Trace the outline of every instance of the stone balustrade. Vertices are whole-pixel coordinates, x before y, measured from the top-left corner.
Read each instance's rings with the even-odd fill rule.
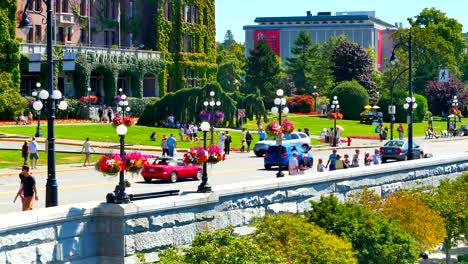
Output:
[[[233,226],[242,233],[255,217],[286,212],[301,213],[310,208],[310,201],[318,199],[322,195],[333,194],[343,201],[351,194],[366,187],[383,196],[403,188],[410,188],[423,185],[437,186],[440,180],[446,178],[454,179],[468,170],[468,155],[465,153],[443,157],[385,164],[376,166],[277,178],[272,174],[272,179],[218,186],[214,186],[214,193],[202,194],[192,191],[184,191],[181,195],[140,201],[125,205],[117,205],[94,202],[1,215],[0,230],[0,263],[138,263],[137,253],[143,254],[147,261],[158,261],[157,250],[173,245],[188,245],[198,232]]]

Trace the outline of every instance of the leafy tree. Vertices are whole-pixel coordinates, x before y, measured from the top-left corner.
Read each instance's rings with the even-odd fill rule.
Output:
[[[445,246],[444,248],[446,255],[446,262],[451,263],[450,257],[449,253],[455,242],[459,239],[461,235],[468,235],[468,173],[465,173],[455,180],[441,180],[439,187],[431,189],[429,192],[420,192],[422,198],[431,208],[439,213],[443,217],[445,221],[446,237],[444,241]]]
[[[255,50],[252,50],[246,66],[246,93],[253,93],[264,96],[263,97],[265,105],[271,105],[275,97],[276,86],[280,72],[280,68],[278,60],[264,39],[257,42]]]
[[[215,263],[224,264],[253,264],[258,263],[263,264],[286,263],[287,261],[273,252],[267,252],[261,249],[250,237],[234,235],[232,227],[225,229],[221,229],[211,232],[206,231],[197,235],[192,243],[190,248],[184,248],[166,249],[160,253],[160,264],[171,264],[175,263],[184,264]]]
[[[4,71],[12,74],[11,78],[12,78],[14,86],[19,89],[20,80],[20,76],[19,65],[18,63],[20,59],[19,46],[19,42],[16,38],[16,23],[17,19],[16,15],[17,7],[17,1],[11,0],[4,0],[0,2],[0,71]],[[4,87],[0,87],[1,90]]]
[[[231,44],[236,42],[234,38],[234,35],[230,29],[226,32],[224,39],[223,44],[223,46],[226,48],[228,48]]]
[[[291,112],[295,112],[308,113],[314,111],[314,98],[310,95],[295,95],[297,96],[289,97],[287,100],[287,104],[290,109]]]
[[[396,108],[395,122],[399,122],[404,123],[407,121],[408,110],[404,109],[403,106],[405,104],[405,100],[408,95],[408,90],[396,90],[394,93],[394,104]],[[427,99],[423,96],[415,93],[412,95],[416,98],[417,108],[413,112],[413,121],[417,123],[424,121],[424,117],[428,109]],[[379,106],[383,109],[388,109],[388,106],[391,105],[391,99],[390,94],[384,93],[380,99]],[[384,121],[390,121],[390,115],[384,115]]]
[[[343,114],[345,118],[355,120],[360,120],[360,114],[366,104],[367,105],[369,102],[369,97],[367,92],[364,87],[357,82],[358,81],[347,81],[340,83],[331,93],[330,95],[333,99],[333,96],[337,96],[340,104],[341,113]]]
[[[295,43],[291,50],[293,56],[287,60],[287,73],[293,77],[294,82],[297,89],[297,93],[302,94],[310,94],[312,91],[313,84],[312,84],[314,80],[309,79],[306,73],[311,71],[313,67],[313,61],[317,54],[318,49],[318,45],[313,45],[309,35],[305,31],[301,31],[295,41]]]
[[[219,65],[219,66],[217,74],[217,79],[224,91],[228,92],[232,92],[237,91],[241,83],[240,69],[236,68],[236,63],[232,61],[230,61]]]
[[[453,79],[448,82],[428,81],[426,85],[426,92],[428,99],[430,107],[430,112],[440,114],[442,111],[447,112],[451,107],[451,103],[454,96],[459,96],[463,93],[464,89],[464,83],[455,79]]]
[[[17,87],[13,80],[12,74],[5,72],[0,72],[0,118],[4,120],[9,120],[13,119],[27,107],[27,103],[26,99],[19,94]]]
[[[326,197],[322,196],[319,202],[311,202],[312,210],[306,213],[307,220],[324,228],[328,232],[346,238],[353,244],[353,248],[358,252],[358,257],[359,263],[377,263],[381,264],[410,263],[414,263],[417,255],[414,240],[396,225],[385,218],[359,205],[352,203],[339,203],[337,198],[333,196]]]
[[[377,213],[379,213],[392,220],[396,221],[400,227],[416,241],[419,251],[431,250],[440,244],[446,235],[444,225],[444,220],[440,215],[425,204],[416,193],[402,191],[391,194],[384,199],[368,189],[365,189],[353,196],[352,200]]]
[[[332,68],[337,82],[357,80],[362,86],[366,88],[370,98],[375,98],[377,90],[375,82],[372,79],[372,75],[374,63],[370,55],[361,47],[357,43],[353,43],[349,41],[344,41],[334,50],[332,58],[333,64]]]
[[[335,235],[326,233],[323,229],[313,224],[309,223],[302,217],[289,214],[281,215],[267,215],[255,224],[256,230],[252,235],[253,239],[267,255],[279,255],[283,258],[288,260],[288,263],[316,263],[320,264],[331,263],[339,263],[346,264],[357,263],[354,250],[349,242],[345,242]]]

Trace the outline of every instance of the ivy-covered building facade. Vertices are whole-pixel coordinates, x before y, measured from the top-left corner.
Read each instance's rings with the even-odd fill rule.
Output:
[[[120,87],[128,95],[134,97],[156,97],[188,87],[199,87],[216,78],[215,13],[214,0],[58,0],[54,1],[54,54],[56,73],[56,85],[68,98],[78,98],[86,95],[89,87],[92,95],[97,95],[102,104],[111,104]],[[28,8],[33,27],[27,32],[17,29],[16,35],[23,40],[20,48],[21,56],[21,94],[30,95],[37,82],[45,83],[47,79],[45,75],[45,65],[31,62],[45,59],[46,33],[42,17],[34,12],[42,10],[44,15],[46,7],[42,0],[33,0]],[[20,22],[26,0],[18,0],[16,22]]]

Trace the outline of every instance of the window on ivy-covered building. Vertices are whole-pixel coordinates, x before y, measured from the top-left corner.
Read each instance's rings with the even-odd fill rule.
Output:
[[[194,23],[199,24],[200,21],[199,20],[198,8],[196,6],[192,6],[193,22]]]
[[[81,0],[80,8],[80,12],[81,16],[85,16],[89,15],[87,13],[87,6],[86,4],[87,0]]]
[[[41,25],[35,25],[34,27],[35,37],[35,41],[36,43],[40,43],[42,40],[42,29]]]
[[[26,42],[29,43],[33,43],[34,39],[34,32],[33,28],[31,28],[26,36]]]
[[[42,0],[35,0],[35,9],[36,11],[40,11],[42,6]],[[32,3],[31,4],[32,6]]]
[[[168,0],[165,2],[164,11],[165,17],[168,21],[172,21],[172,2]]]
[[[61,4],[62,9],[62,13],[68,13],[69,11],[69,0],[62,0],[62,6]]]
[[[187,35],[184,35],[184,52],[192,52],[193,50],[193,46],[192,37],[193,36],[185,34]]]

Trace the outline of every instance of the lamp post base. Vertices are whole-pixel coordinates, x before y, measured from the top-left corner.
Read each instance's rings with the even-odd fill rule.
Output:
[[[126,204],[130,203],[130,198],[128,194],[124,192],[120,192],[115,196],[114,203],[117,204]]]
[[[212,192],[212,190],[211,186],[207,184],[205,185],[203,185],[203,183],[199,185],[197,191],[197,192],[202,193]]]
[[[276,175],[278,178],[283,177],[285,176],[283,172],[279,171],[278,171]]]
[[[41,128],[37,128],[35,135],[35,137],[42,137],[43,136],[42,131],[42,129]]]

